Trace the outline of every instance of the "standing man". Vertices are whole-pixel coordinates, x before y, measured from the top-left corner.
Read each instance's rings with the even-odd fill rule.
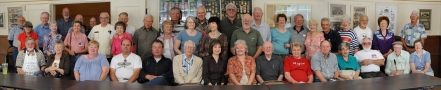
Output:
[[[326,82],[335,81],[339,76],[339,70],[337,58],[335,54],[331,53],[330,52],[331,48],[331,44],[329,41],[325,40],[320,42],[320,52],[318,52],[312,56],[311,65],[311,67],[314,72],[316,76],[314,80],[314,82]]]
[[[382,72],[380,70],[380,66],[383,66],[385,61],[385,60],[382,54],[377,50],[373,50],[371,49],[372,45],[372,42],[370,38],[367,37],[362,39],[363,40],[362,45],[363,43],[363,50],[358,51],[354,56],[357,60],[358,61],[361,68],[361,72],[360,75],[363,79],[370,78],[378,77],[382,77],[387,76]]]
[[[253,11],[254,21],[251,26],[254,29],[258,30],[262,36],[263,41],[266,42],[271,42],[271,34],[269,25],[267,23],[263,22],[262,21],[263,12],[261,8],[259,7],[255,7]]]
[[[74,20],[76,21],[80,21],[82,23],[81,30],[80,32],[87,35],[86,32],[85,27],[86,27],[83,22],[83,16],[81,14],[77,14],[79,15],[76,15]],[[73,32],[73,28],[71,28],[73,27],[69,28],[69,33]]]
[[[21,34],[24,30],[24,25],[26,21],[24,17],[23,16],[19,16],[18,19],[18,25],[12,28],[9,33],[8,36],[9,44],[14,47],[13,49],[13,53],[12,57],[13,61],[12,65],[15,67],[16,64],[15,63],[18,53],[19,53],[18,48],[18,38],[19,34]],[[16,70],[16,68],[14,68],[13,67],[12,72],[15,72]]]
[[[321,26],[324,34],[325,40],[327,40],[332,43],[331,44],[332,48],[331,49],[331,53],[335,53],[334,54],[338,53],[338,47],[342,42],[340,34],[337,31],[331,30],[329,20],[330,22],[329,18],[325,17],[321,19]]]
[[[219,31],[227,36],[228,42],[233,42],[233,43],[237,40],[232,41],[231,38],[234,31],[234,30],[239,29],[242,27],[242,23],[236,16],[237,12],[237,8],[235,4],[231,3],[230,3],[225,6],[226,14],[227,18],[222,19],[219,26]],[[230,57],[234,55],[230,52],[229,54],[228,52],[228,57]],[[233,44],[229,44],[232,45],[228,47],[232,47],[235,45]]]
[[[90,27],[87,29],[85,34],[88,35],[89,35],[90,32],[95,25],[96,27],[96,18],[95,17],[91,17],[90,22],[89,20]]]
[[[199,23],[196,24],[200,24],[196,26],[199,26],[195,29],[198,30],[203,34],[201,35],[205,35],[210,32],[210,29],[208,27],[208,21],[205,16],[206,16],[206,10],[204,5],[202,5],[198,7],[197,10],[197,18],[195,19],[199,20]]]
[[[405,45],[403,45],[405,49],[406,50],[410,53],[413,53],[415,50],[414,45],[414,41],[419,40],[419,38],[424,46],[425,40],[427,37],[425,30],[425,28],[423,24],[418,23],[419,17],[419,15],[417,11],[413,11],[410,16],[411,22],[411,23],[406,24],[400,34],[401,40],[401,42]]]
[[[292,27],[288,28],[288,29],[291,33],[290,43],[291,42],[297,42],[302,43],[300,44],[304,46],[304,41],[305,41],[307,32],[309,32],[309,28],[308,30],[307,26],[303,26],[304,24],[304,19],[303,15],[299,14],[296,14],[294,17],[295,25]],[[302,49],[302,56],[304,55],[306,48],[304,47]]]
[[[49,18],[50,16],[48,12],[42,12],[41,17],[40,15],[40,19],[42,23],[38,25],[34,28],[34,32],[37,34],[39,39],[38,42],[39,47],[36,48],[40,48],[38,49],[43,50],[43,45],[44,47],[43,42],[44,42],[43,40],[44,36],[51,32],[50,28],[49,27],[50,25],[48,24]]]
[[[141,58],[137,55],[131,52],[132,42],[128,39],[124,39],[122,42],[121,46],[122,48],[122,53],[117,55],[112,58],[110,66],[110,76],[112,81],[115,82],[126,82],[131,83],[135,82],[138,78],[142,65]]]
[[[245,40],[248,47],[248,55],[253,57],[254,59],[261,55],[262,51],[262,49],[263,41],[259,32],[259,31],[256,30],[251,28],[251,26],[252,18],[250,14],[244,14],[244,16],[242,18],[242,23],[243,27],[234,31],[232,34],[231,38],[230,45],[231,46],[234,46],[236,41],[239,40]],[[235,47],[231,47],[231,49],[230,49],[232,53],[235,51],[234,48]]]
[[[359,18],[359,22],[360,22],[358,26],[355,29],[354,27],[354,31],[357,35],[358,40],[359,44],[359,47],[362,47],[362,41],[363,41],[362,39],[367,37],[369,38],[373,38],[373,34],[372,30],[368,27],[367,28],[368,21],[368,17],[367,15],[363,15]],[[362,49],[364,48],[359,48]]]
[[[136,54],[140,56],[140,57],[144,59],[144,58],[151,57],[152,55],[152,46],[151,46],[155,40],[159,37],[159,33],[156,29],[152,27],[153,19],[155,18],[150,14],[148,14],[144,16],[144,21],[143,19],[144,26],[143,26],[137,30],[135,32],[132,38],[135,45],[135,50]]]
[[[114,30],[114,26],[109,24],[109,14],[106,12],[102,12],[100,15],[100,24],[95,26],[91,31],[91,33],[89,33],[88,38],[91,40],[95,40],[99,42],[100,44],[99,50],[98,53],[101,54],[106,55],[110,63],[111,56],[110,53],[111,47],[109,42],[111,38],[110,33],[111,35],[113,28]]]
[[[175,33],[173,33],[177,35],[179,32],[180,31],[185,29],[184,24],[186,23],[182,21],[181,22],[182,14],[182,10],[180,8],[176,7],[175,7],[171,9],[169,14],[171,18],[171,20],[173,24],[174,27],[173,30]]]
[[[265,42],[263,46],[264,47],[263,52],[264,50],[264,55],[260,56],[256,59],[256,79],[260,84],[264,84],[266,80],[267,81],[282,81],[284,77],[283,74],[284,74],[284,70],[283,67],[284,67],[282,58],[278,56],[272,56],[272,51],[273,53],[274,48],[271,42]]]
[[[133,36],[135,32],[136,31],[134,26],[128,25],[129,18],[128,17],[128,13],[124,12],[121,12],[119,15],[118,21],[124,22],[126,25],[126,32],[132,35]],[[117,31],[113,32],[116,33],[116,32]],[[113,37],[113,34],[112,35]]]
[[[58,20],[57,21],[57,27],[58,31],[57,29],[58,33],[60,33],[63,37],[63,41],[66,36],[68,32],[69,28],[71,28],[73,24],[73,22],[74,20],[70,18],[70,13],[69,8],[65,7],[62,12],[63,18]]]

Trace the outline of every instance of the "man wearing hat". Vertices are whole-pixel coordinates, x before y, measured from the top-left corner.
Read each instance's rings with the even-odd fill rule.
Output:
[[[410,72],[410,65],[409,61],[410,59],[410,55],[408,51],[403,50],[403,43],[399,41],[397,41],[392,44],[393,46],[394,53],[389,54],[387,57],[386,65],[385,69],[385,73],[389,75],[390,76],[394,76],[398,75],[409,74]]]

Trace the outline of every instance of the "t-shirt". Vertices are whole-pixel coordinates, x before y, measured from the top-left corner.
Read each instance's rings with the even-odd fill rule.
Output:
[[[110,68],[116,69],[116,70],[115,74],[118,79],[119,82],[127,82],[128,78],[129,80],[132,75],[133,75],[134,71],[134,69],[139,68],[139,69],[142,68],[142,63],[141,58],[137,55],[133,53],[132,53],[126,58],[124,58],[122,54],[119,54],[113,57],[111,61],[111,65]]]
[[[380,59],[384,59],[384,58],[380,52],[376,50],[368,50],[370,51],[365,50],[361,50],[359,51],[354,55],[359,63],[360,62],[361,62],[366,59],[376,60]],[[372,64],[365,66],[361,66],[361,72],[378,72],[380,71],[380,67],[379,66],[374,64]]]
[[[307,82],[309,81],[308,76],[313,74],[313,73],[310,67],[310,61],[305,58],[295,59],[294,57],[290,56],[291,57],[287,57],[284,61],[284,72],[290,72],[290,76],[295,80],[298,82]],[[287,83],[289,83],[288,80]]]
[[[193,36],[189,36],[187,32],[185,31],[187,30],[184,30],[180,31],[176,38],[177,40],[181,41],[180,45],[180,49],[183,54],[184,52],[184,45],[186,41],[190,40],[194,42],[196,47],[195,48],[197,48],[198,45],[199,47],[199,43],[202,38],[202,32],[201,34],[198,30],[196,33],[197,34]],[[193,54],[196,55],[198,55],[198,50],[196,49],[194,52]]]
[[[25,31],[23,31],[20,35],[19,33],[18,39],[21,43],[21,49],[20,47],[19,51],[25,49],[26,48],[25,43],[26,45],[26,40],[27,36]],[[30,37],[34,39],[34,40],[38,40],[38,36],[35,32],[31,31],[30,33]],[[37,43],[34,44],[37,45]],[[36,48],[38,48],[37,46]]]
[[[85,55],[80,56],[75,64],[74,71],[78,71],[80,75],[80,81],[91,80],[93,80],[98,81],[102,72],[102,67],[109,66],[109,64],[105,56],[101,54],[100,54],[95,57],[96,58],[90,59],[85,58]]]
[[[354,30],[357,35],[357,37],[359,44],[362,44],[363,39],[366,37],[369,37],[372,41],[373,35],[373,34],[372,30],[368,27],[367,26],[365,30],[362,30],[358,25],[355,29],[354,27]]]

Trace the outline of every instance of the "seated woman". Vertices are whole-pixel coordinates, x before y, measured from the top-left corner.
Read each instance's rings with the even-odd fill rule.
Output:
[[[47,56],[51,56],[49,55],[54,54],[57,52],[54,49],[54,48],[56,41],[61,40],[62,40],[62,35],[57,33],[57,23],[54,21],[50,23],[50,28],[51,32],[49,34],[45,35],[43,41],[44,41],[43,44],[43,48],[44,54]]]
[[[115,56],[122,53],[122,47],[121,49],[122,44],[121,44],[124,39],[130,39],[128,40],[132,41],[132,36],[130,34],[126,32],[126,24],[123,22],[117,22],[115,25],[116,34],[113,35],[111,41],[110,39],[112,50],[111,48],[111,52],[112,56]],[[131,50],[132,53],[134,50],[134,45],[132,45]]]
[[[77,81],[94,80],[99,81],[103,81],[106,79],[109,72],[109,64],[105,55],[99,54],[98,53],[99,44],[98,41],[94,40],[93,40],[89,42],[88,51],[89,54],[85,55],[83,55],[79,58],[78,59],[75,65],[74,72],[75,78]]]
[[[388,74],[390,76],[401,75],[405,74],[409,74],[410,73],[410,69],[409,56],[410,55],[409,52],[403,50],[403,45],[401,41],[397,41],[392,44],[393,46],[393,53],[389,54],[387,58],[385,69],[386,74]]]
[[[310,67],[310,61],[307,59],[301,56],[302,51],[302,47],[301,43],[295,42],[294,44],[293,42],[292,48],[291,46],[293,56],[291,56],[287,57],[284,61],[284,70],[285,74],[284,75],[286,79],[286,83],[290,84],[301,83],[312,83],[313,81],[313,73]]]
[[[204,57],[203,68],[203,72],[202,76],[204,81],[204,85],[226,85],[227,83],[227,77],[224,75],[226,71],[227,66],[227,62],[228,62],[226,57],[222,57],[221,53],[223,53],[222,49],[228,49],[226,48],[222,48],[221,45],[222,44],[220,40],[214,40],[210,43],[210,47],[212,47],[209,51],[211,55],[209,56]]]
[[[228,85],[252,85],[256,84],[255,76],[256,74],[256,66],[255,59],[252,57],[247,55],[247,45],[245,41],[243,40],[237,40],[234,44],[234,54],[237,55],[232,57],[228,60],[226,76],[227,75],[229,75]]]
[[[194,42],[190,40],[189,40],[185,42],[184,47],[185,53],[180,55],[175,56],[173,60],[173,66],[172,64],[173,70],[173,75],[175,79],[175,82],[181,85],[194,84],[199,83],[202,79],[202,63],[203,63],[202,59],[193,54],[193,53],[195,50],[196,46]]]
[[[45,59],[44,61],[44,56],[41,50],[36,49],[35,46],[36,43],[34,39],[30,37],[28,37],[25,42],[25,46],[27,47],[20,51],[17,57],[16,65],[18,74],[32,75],[37,76],[42,76],[42,72],[40,71],[44,70],[44,66],[46,65]]]
[[[349,54],[350,50],[350,46],[349,43],[343,42],[345,43],[341,43],[339,47],[339,52],[341,52],[342,53],[336,56],[337,58],[339,69],[340,69],[339,80],[350,80],[361,79],[361,77],[359,77],[360,71],[360,67],[358,63],[358,62],[354,56],[350,55]]]
[[[424,50],[423,51],[423,46],[424,46],[420,40],[416,40],[414,43],[415,48],[415,52],[413,52],[410,56],[410,66],[412,73],[417,73],[426,74],[432,76],[434,76],[434,72],[430,65],[431,63],[430,53],[428,51]]]
[[[70,58],[67,52],[63,51],[64,47],[63,41],[59,40],[58,39],[53,47],[54,51],[55,49],[55,54],[53,54],[49,55],[47,60],[47,64],[45,67],[44,72],[47,78],[48,77],[63,78],[67,78],[70,70]]]

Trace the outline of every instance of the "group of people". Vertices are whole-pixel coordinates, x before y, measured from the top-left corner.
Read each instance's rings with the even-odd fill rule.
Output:
[[[82,23],[82,17],[79,13],[73,21],[70,17],[69,8],[63,8],[63,19],[49,23],[49,13],[43,12],[40,18],[42,22],[33,29],[33,25],[22,17],[18,18],[19,26],[13,28],[8,37],[10,43],[14,48],[14,57],[17,74],[22,74],[71,79],[80,81],[91,80],[152,84],[159,85],[185,85],[192,84],[215,85],[252,85],[283,81],[289,84],[301,83],[324,82],[343,80],[351,80],[376,77],[400,75],[414,73],[421,73],[433,76],[431,65],[430,53],[423,49],[425,36],[424,26],[418,23],[418,12],[414,11],[410,17],[411,21],[401,32],[401,41],[395,41],[393,32],[387,29],[389,22],[388,17],[383,16],[378,19],[379,30],[373,33],[368,26],[368,16],[364,15],[360,17],[360,25],[352,30],[349,17],[342,17],[342,30],[330,30],[329,18],[322,18],[320,23],[323,31],[318,30],[318,20],[310,19],[306,27],[304,17],[300,14],[294,15],[295,25],[286,29],[287,16],[283,14],[277,14],[277,27],[270,29],[269,25],[262,21],[263,11],[258,7],[254,8],[253,17],[249,14],[244,14],[240,21],[236,16],[237,7],[231,3],[226,6],[226,18],[221,20],[217,17],[205,18],[206,11],[203,5],[197,8],[197,17],[190,16],[184,21],[179,20],[182,14],[180,8],[172,8],[170,12],[171,20],[162,21],[161,31],[152,27],[154,16],[147,14],[143,20],[144,25],[137,30],[132,26],[128,25],[128,14],[124,12],[119,14],[118,22],[113,25],[109,24],[109,15],[106,11],[99,15],[100,24],[87,28]],[[181,31],[176,35],[171,31]],[[385,66],[384,70],[379,68]]]

